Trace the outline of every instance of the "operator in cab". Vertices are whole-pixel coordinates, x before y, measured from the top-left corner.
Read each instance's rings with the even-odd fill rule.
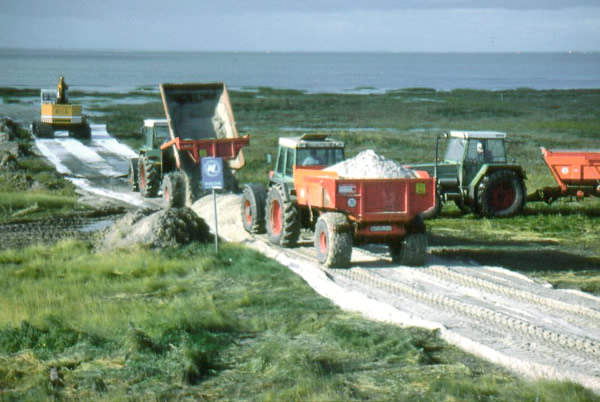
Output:
[[[322,161],[318,157],[316,149],[311,149],[309,155],[303,160],[302,165],[303,166],[321,165]]]
[[[60,76],[58,85],[57,86],[57,101],[55,101],[59,104],[67,104],[68,102],[68,86],[64,80],[64,76]]]

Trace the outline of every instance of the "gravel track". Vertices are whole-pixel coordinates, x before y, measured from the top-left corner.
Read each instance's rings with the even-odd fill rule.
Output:
[[[507,367],[527,377],[575,381],[600,394],[600,298],[582,292],[558,290],[533,281],[525,276],[500,267],[464,266],[429,255],[425,268],[412,268],[393,265],[386,247],[354,248],[351,269],[325,269],[317,263],[310,233],[303,232],[298,248],[284,249],[270,245],[264,236],[252,236],[240,231],[241,225],[238,196],[231,195],[218,198],[219,233],[223,238],[244,243],[283,263],[300,274],[318,291],[319,286],[338,289],[322,293],[340,305],[344,305],[342,293],[355,299],[364,298],[361,306],[350,307],[369,317],[386,320],[404,325],[418,325],[439,330],[443,338],[465,350]],[[214,219],[211,198],[198,201],[192,208],[211,225]]]

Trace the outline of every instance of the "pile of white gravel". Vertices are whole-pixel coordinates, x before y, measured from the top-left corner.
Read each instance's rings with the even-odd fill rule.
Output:
[[[353,158],[348,159],[335,165],[330,166],[324,170],[337,172],[340,178],[352,179],[389,178],[412,178],[416,177],[414,171],[380,155],[369,149],[361,152]]]

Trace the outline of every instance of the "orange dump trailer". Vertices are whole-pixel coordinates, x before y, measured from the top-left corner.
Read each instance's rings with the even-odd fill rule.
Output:
[[[550,150],[541,147],[542,157],[550,170],[558,185],[557,187],[547,187],[538,190],[528,197],[528,201],[544,201],[550,204],[558,198],[568,196],[575,196],[579,199],[592,196],[600,196],[600,150]]]

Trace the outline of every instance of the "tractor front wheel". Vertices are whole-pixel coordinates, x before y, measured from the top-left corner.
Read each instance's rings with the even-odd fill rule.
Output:
[[[178,172],[174,172],[166,175],[163,180],[162,187],[163,200],[168,208],[179,208],[185,206],[185,184],[183,179]]]
[[[478,186],[477,197],[478,210],[481,216],[492,218],[497,217],[511,217],[520,213],[525,205],[525,186],[522,179],[514,171],[508,170],[499,170],[483,178]]]
[[[321,264],[327,267],[340,268],[348,267],[350,265],[353,243],[352,234],[348,220],[345,215],[339,213],[329,212],[321,215],[316,223],[314,237],[314,243],[316,251],[317,259]]]
[[[463,199],[455,199],[454,202],[461,214],[467,214],[472,212],[472,210],[471,206],[467,205],[464,201]]]
[[[130,190],[135,192],[139,190],[138,171],[139,158],[132,158],[129,160],[128,173],[128,182]]]
[[[244,229],[250,233],[264,233],[265,229],[265,209],[267,194],[265,188],[260,184],[252,183],[244,186],[241,201],[241,217]]]
[[[141,156],[138,162],[139,184],[140,191],[143,197],[155,197],[158,195],[158,191],[160,184],[160,172],[158,166],[154,164],[152,160],[150,160],[145,156]]]
[[[266,201],[265,215],[266,219],[266,227],[269,240],[271,243],[285,247],[292,247],[297,243],[300,233],[300,219],[297,208],[291,200],[286,199],[283,186],[275,185],[269,190]]]

